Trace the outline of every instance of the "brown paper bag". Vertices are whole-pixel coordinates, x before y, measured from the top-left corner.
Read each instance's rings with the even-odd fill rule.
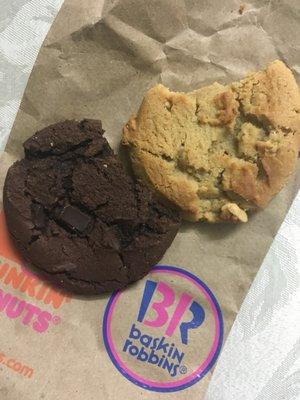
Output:
[[[294,175],[287,186],[266,209],[253,215],[247,224],[231,225],[184,224],[161,263],[144,279],[123,292],[92,299],[70,297],[49,287],[30,272],[14,250],[7,235],[3,213],[0,218],[0,398],[4,400],[66,399],[81,400],[108,399],[202,399],[223,343],[253,279],[282,221],[299,186],[299,176]],[[22,142],[39,128],[67,118],[101,118],[110,144],[118,151],[122,126],[139,105],[145,91],[159,81],[174,90],[192,90],[216,80],[223,82],[241,78],[250,70],[262,67],[273,59],[282,58],[298,74],[300,70],[300,55],[295,49],[300,32],[300,25],[291,2],[254,1],[239,12],[240,4],[234,1],[162,0],[84,0],[67,0],[52,27],[36,61],[5,151],[0,160],[1,184],[11,163],[23,155]]]

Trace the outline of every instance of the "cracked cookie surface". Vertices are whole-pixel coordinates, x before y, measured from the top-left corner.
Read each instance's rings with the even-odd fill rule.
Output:
[[[274,61],[264,70],[249,74],[245,79],[226,86],[216,83],[187,94],[172,92],[162,85],[157,85],[148,91],[137,114],[132,116],[123,129],[123,144],[129,147],[133,167],[137,175],[184,211],[184,218],[191,220],[204,220],[210,222],[233,221],[247,221],[247,211],[263,207],[284,186],[295,167],[300,144],[300,98],[298,86],[290,70],[281,61]]]
[[[85,120],[80,122],[67,121],[50,126],[38,132],[24,143],[25,158],[13,164],[8,171],[4,188],[4,207],[8,228],[17,247],[26,260],[35,267],[50,281],[69,291],[81,294],[98,294],[122,288],[144,276],[161,258],[175,236],[179,227],[180,220],[176,212],[168,209],[154,199],[148,188],[128,176],[104,137],[100,121]]]

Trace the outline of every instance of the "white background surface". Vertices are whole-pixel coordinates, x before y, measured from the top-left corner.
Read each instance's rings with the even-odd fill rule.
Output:
[[[205,400],[300,400],[300,198],[298,194],[266,257],[236,320],[224,347],[213,376],[207,395]],[[28,78],[40,47],[63,0],[0,0],[0,147],[2,151],[9,134]]]

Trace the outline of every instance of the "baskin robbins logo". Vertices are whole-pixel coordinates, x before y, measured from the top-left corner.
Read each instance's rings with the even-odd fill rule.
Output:
[[[139,282],[129,290],[116,292],[111,297],[106,308],[103,321],[103,334],[105,347],[113,363],[123,376],[135,384],[145,389],[160,392],[173,392],[187,388],[194,384],[204,377],[213,366],[219,354],[223,339],[223,321],[220,307],[215,297],[209,288],[196,276],[180,268],[169,266],[156,266],[149,274],[146,280]]]

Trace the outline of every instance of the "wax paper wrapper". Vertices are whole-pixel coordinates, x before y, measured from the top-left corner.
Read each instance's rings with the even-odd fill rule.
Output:
[[[0,219],[0,315],[1,323],[0,344],[0,394],[5,400],[58,399],[130,399],[203,399],[221,348],[253,279],[299,187],[299,174],[295,173],[287,186],[264,210],[253,215],[247,224],[231,225],[183,224],[178,235],[160,263],[141,281],[122,292],[90,299],[69,296],[52,288],[31,273],[14,249],[7,234],[3,212]],[[278,57],[286,62],[298,78],[300,72],[299,43],[299,4],[295,1],[271,2],[263,1],[241,4],[235,1],[159,0],[108,0],[66,0],[42,47],[31,75],[7,145],[0,161],[1,185],[4,181],[7,169],[14,161],[22,156],[22,142],[38,129],[55,122],[69,118],[102,118],[107,138],[114,149],[118,151],[122,127],[132,113],[136,111],[146,90],[159,81],[174,90],[189,91],[217,80],[224,83],[241,78],[250,70],[261,68]]]

